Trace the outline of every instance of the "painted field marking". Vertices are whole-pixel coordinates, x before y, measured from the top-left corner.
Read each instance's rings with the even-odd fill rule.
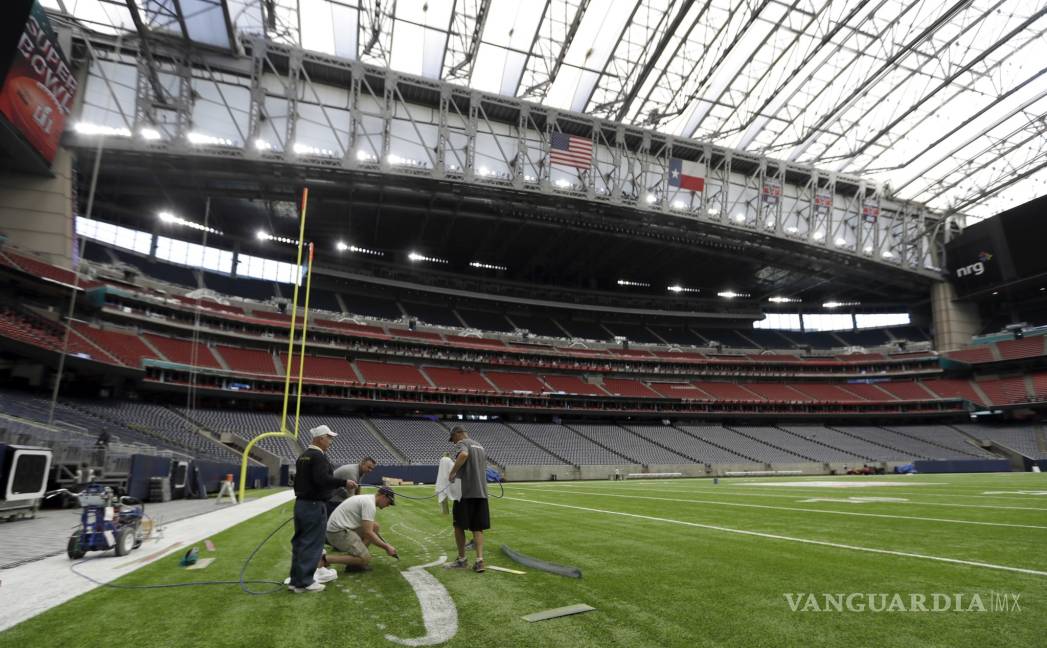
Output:
[[[456,635],[458,627],[457,610],[449,593],[439,581],[424,569],[442,564],[446,561],[446,555],[441,555],[437,560],[426,564],[414,566],[399,573],[412,586],[421,608],[426,634],[421,637],[404,639],[391,634],[384,635],[387,640],[404,646],[429,646],[447,642]]]
[[[718,496],[739,497],[752,497],[788,499],[794,501],[803,494],[794,493],[786,494],[762,492],[754,492],[747,490],[733,490],[728,486],[716,486]],[[1047,508],[1001,505],[979,504],[966,504],[939,502],[919,502],[910,500],[908,504],[923,506],[936,506],[970,508],[979,508],[1009,510],[1046,511]],[[628,490],[656,490],[663,493],[670,490],[674,493],[688,494],[692,492],[685,489],[665,489],[661,484],[656,486],[645,484],[641,487],[633,487]],[[603,482],[583,483],[561,483],[554,485],[558,488],[568,487],[572,490],[579,488],[586,488],[603,487]],[[921,490],[919,493],[900,493],[895,490],[891,493],[898,494],[945,497],[946,495],[928,493]],[[515,484],[512,488],[532,488],[547,485],[545,484]],[[955,497],[973,497],[966,495],[955,495]],[[1018,499],[1016,498],[991,498],[995,499]],[[616,485],[623,484],[627,482],[618,482]]]
[[[1043,499],[1038,497],[1014,495],[1009,496],[1003,495],[989,495],[958,492],[950,487],[950,492],[932,492],[932,488],[921,488],[914,491],[900,491],[892,490],[893,493],[904,495],[915,495],[929,497],[970,498],[1005,500],[1015,500],[1022,501]],[[727,489],[752,490],[747,488],[741,488],[742,485],[735,485],[722,483],[719,485],[707,487],[713,489]],[[815,492],[825,492],[824,488],[814,487],[810,488],[786,487],[782,489],[788,492],[804,490]],[[676,491],[688,489],[680,489],[679,485],[672,485],[666,484],[667,489]],[[765,490],[772,490],[771,484]]]
[[[738,529],[659,517],[542,501],[506,496],[508,499],[542,505],[652,521],[762,538],[877,554],[912,558],[1030,575],[1043,577],[1047,577],[1047,571],[1043,571],[1003,565],[906,552],[851,545]]]
[[[808,480],[803,481],[759,482],[740,482],[746,486],[773,487],[802,488],[847,488],[892,487],[935,485],[941,482],[912,482],[904,483],[889,481],[859,480]]]
[[[583,494],[597,496],[664,501],[678,503],[688,503],[707,504],[733,507],[816,513],[865,517],[919,521],[1019,528],[1047,530],[1047,526],[1010,523],[935,518],[926,517],[884,514],[850,511],[842,511],[823,509],[816,509],[735,502],[728,502],[709,500],[668,498],[652,496],[602,493],[572,490],[571,494]]]
[[[1043,496],[1047,496],[1047,491],[1034,491],[1023,490],[1019,491],[986,491],[983,493],[984,495],[1007,494],[1026,495]]]
[[[907,503],[910,501],[906,498],[874,497],[863,497],[853,496],[845,498],[814,498],[799,500],[797,501],[801,503],[821,502],[836,503],[855,503],[859,504],[872,503]]]

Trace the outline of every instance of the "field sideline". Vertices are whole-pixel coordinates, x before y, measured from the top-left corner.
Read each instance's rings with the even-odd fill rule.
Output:
[[[449,594],[457,616],[454,629],[441,619],[448,646],[1041,646],[1047,628],[1047,474],[990,474],[746,479],[543,483],[505,485],[505,499],[493,500],[487,564],[524,569],[528,574],[450,572],[438,567],[425,569]],[[404,569],[454,555],[449,523],[433,501],[401,501],[378,514],[385,538],[399,549],[402,561],[379,556],[370,573],[343,575],[322,594],[249,596],[230,586],[138,591],[106,589],[92,591],[0,634],[0,646],[107,645],[116,635],[121,643],[172,646],[397,646],[387,635],[406,640],[435,635],[425,625],[419,600]],[[185,572],[171,556],[122,578],[121,585],[237,578],[243,558],[291,512],[288,504],[214,536],[216,562],[204,571]],[[912,595],[934,595],[961,596],[965,608],[977,593],[988,607],[994,594],[1007,596],[1007,609],[980,611],[794,611],[790,602],[809,595],[900,595],[908,607]],[[280,580],[288,573],[290,524],[256,556],[247,577]],[[580,567],[585,577],[578,581],[531,570],[511,562],[496,550],[502,543],[539,558]],[[539,623],[524,623],[523,614],[584,602],[597,611]],[[404,494],[427,495],[432,487],[403,488]]]

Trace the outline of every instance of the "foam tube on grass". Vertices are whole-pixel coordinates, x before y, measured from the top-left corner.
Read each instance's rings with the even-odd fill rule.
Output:
[[[510,548],[506,545],[501,545],[502,553],[517,563],[539,570],[571,578],[581,578],[582,574],[580,569],[576,567],[556,564],[522,554]]]

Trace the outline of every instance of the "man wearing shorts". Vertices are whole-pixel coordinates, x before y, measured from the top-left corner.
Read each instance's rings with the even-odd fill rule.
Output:
[[[460,478],[461,490],[461,499],[454,502],[452,512],[454,531],[458,553],[457,560],[447,564],[449,568],[465,568],[469,565],[465,555],[466,548],[465,530],[472,532],[477,557],[473,567],[474,572],[484,573],[483,543],[484,531],[490,528],[490,521],[486,485],[486,474],[487,462],[484,447],[471,439],[462,427],[457,426],[452,429],[449,441],[456,444],[456,454],[454,463],[448,479],[453,482]]]
[[[345,555],[327,555],[327,562],[334,564],[345,564],[347,572],[367,571],[372,557],[367,547],[372,544],[381,548],[390,556],[396,557],[397,553],[395,548],[384,541],[379,534],[380,526],[375,520],[377,509],[382,509],[395,504],[395,492],[384,486],[378,489],[376,494],[355,495],[345,500],[335,509],[327,523],[326,534],[327,543]]]

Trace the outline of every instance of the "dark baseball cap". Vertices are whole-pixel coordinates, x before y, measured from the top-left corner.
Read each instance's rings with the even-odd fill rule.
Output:
[[[385,486],[378,487],[377,493],[384,495],[388,498],[390,505],[395,505],[395,492],[391,489]]]
[[[454,426],[451,430],[448,440],[448,442],[453,442],[453,438],[456,433],[460,431],[465,433],[465,429],[459,426]]]

